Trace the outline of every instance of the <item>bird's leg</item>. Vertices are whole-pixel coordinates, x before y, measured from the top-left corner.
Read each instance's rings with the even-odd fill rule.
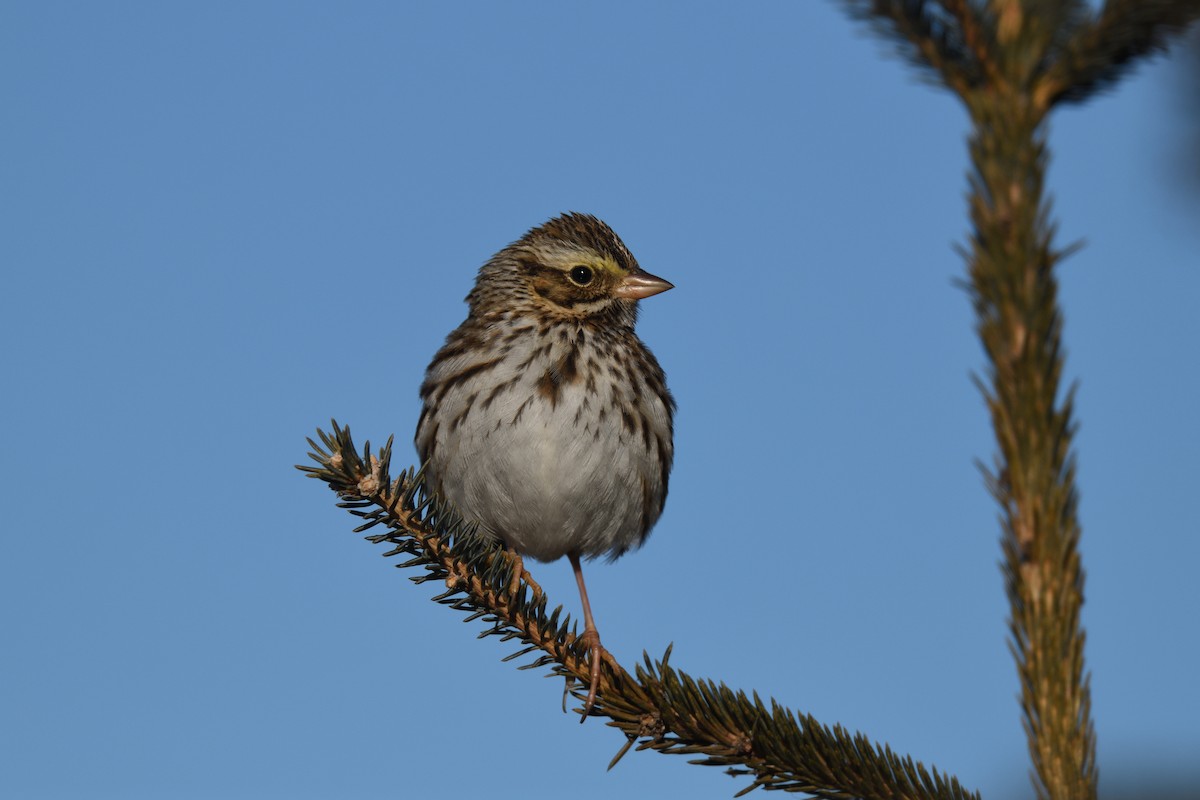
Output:
[[[590,713],[596,701],[600,677],[602,659],[606,657],[611,662],[612,658],[601,644],[599,634],[594,622],[578,555],[571,552],[569,557],[579,589],[584,616],[585,628],[581,638],[586,642],[591,660],[591,676],[588,695],[583,708],[582,723]]]
[[[533,592],[533,599],[537,602],[543,595],[543,591],[539,584],[533,579],[531,575],[525,568],[523,558],[519,552],[513,548],[506,545],[513,564],[512,577],[509,587],[509,595],[515,597],[520,588],[520,584],[523,579]]]

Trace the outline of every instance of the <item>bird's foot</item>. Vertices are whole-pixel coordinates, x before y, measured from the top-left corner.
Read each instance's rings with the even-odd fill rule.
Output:
[[[509,586],[509,595],[514,597],[518,594],[522,580],[530,587],[535,602],[541,599],[543,595],[543,590],[526,569],[521,554],[511,548],[507,548],[512,562],[512,576]]]
[[[581,724],[591,713],[596,701],[600,681],[601,667],[602,660],[607,660],[611,664],[616,662],[601,643],[598,631],[592,629],[584,631],[580,638],[586,643],[590,658],[591,674],[588,694],[583,707],[583,713],[580,720]]]

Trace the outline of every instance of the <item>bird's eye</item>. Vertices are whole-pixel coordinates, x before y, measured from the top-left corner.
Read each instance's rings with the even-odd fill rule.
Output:
[[[569,274],[570,280],[577,285],[582,286],[587,286],[593,280],[594,274],[592,269],[586,266],[580,265],[572,268]]]

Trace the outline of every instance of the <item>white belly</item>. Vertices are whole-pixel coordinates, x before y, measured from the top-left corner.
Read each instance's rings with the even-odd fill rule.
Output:
[[[551,399],[539,384],[559,354],[554,349],[530,365],[527,354],[515,353],[497,368],[454,386],[436,401],[438,423],[429,466],[431,480],[465,517],[527,556],[549,562],[572,552],[582,556],[617,555],[640,544],[658,517],[665,490],[663,465],[670,463],[670,414],[664,402],[642,385],[633,387],[597,381],[589,388],[585,379],[558,384]],[[486,405],[482,400],[500,383],[507,386]],[[623,412],[640,416],[632,428]]]
[[[488,413],[470,413],[460,427],[458,445],[440,473],[443,492],[467,516],[520,552],[540,560],[555,560],[570,552],[592,556],[624,550],[638,543],[642,534],[643,478],[648,456],[640,439],[616,435],[622,424],[609,418],[607,427],[592,414],[574,421],[582,402],[582,388],[564,387],[554,407],[531,386],[514,388],[512,402],[495,403]]]

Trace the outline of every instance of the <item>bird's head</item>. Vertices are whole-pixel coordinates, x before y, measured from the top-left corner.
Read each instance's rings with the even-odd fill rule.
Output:
[[[555,218],[532,230],[492,258],[480,271],[476,286],[467,299],[476,310],[523,310],[557,320],[566,319],[632,326],[636,319],[636,301],[673,288],[672,284],[641,269],[625,245],[607,224],[592,215],[569,213]]]

